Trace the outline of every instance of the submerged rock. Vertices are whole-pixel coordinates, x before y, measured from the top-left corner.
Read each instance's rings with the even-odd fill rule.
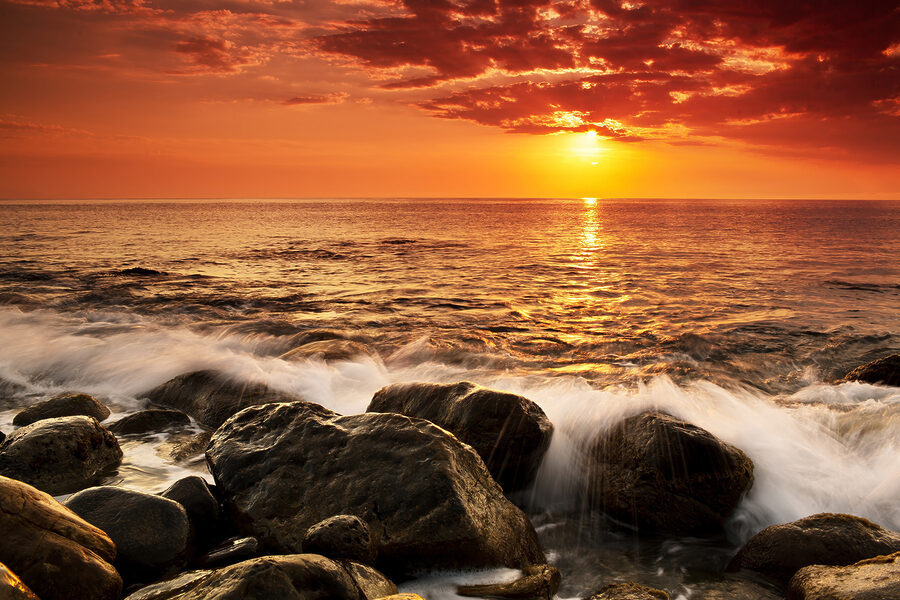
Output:
[[[217,428],[232,415],[249,406],[278,402],[289,402],[301,399],[291,395],[274,390],[261,383],[240,381],[220,372],[209,370],[205,370],[180,375],[158,386],[144,395],[154,404],[181,410],[208,427]]]
[[[598,438],[591,449],[588,477],[588,495],[591,505],[641,529],[681,534],[714,530],[722,526],[753,482],[753,463],[742,451],[720,440],[707,431],[666,414],[647,412],[626,419]]]
[[[802,568],[791,578],[788,591],[787,600],[884,600],[900,598],[900,551],[886,556],[881,556],[864,560],[849,566],[833,566],[813,565]]]
[[[324,520],[310,527],[302,540],[301,545],[304,553],[320,554],[333,559],[349,559],[368,564],[374,564],[376,553],[375,546],[368,527],[366,523],[354,515],[338,515]]]
[[[538,600],[552,600],[560,585],[560,571],[554,567],[547,565],[533,565],[523,569],[523,577],[509,583],[499,584],[466,585],[457,587],[457,594],[461,596],[503,599]]]
[[[188,517],[183,507],[175,501],[158,496],[124,488],[109,486],[102,486],[88,489],[73,495],[65,502],[65,506],[89,522],[106,532],[116,545],[118,552],[114,565],[128,582],[147,582],[175,572],[187,563],[190,531]]]
[[[177,502],[184,508],[188,518],[196,547],[203,549],[207,548],[218,539],[222,538],[221,531],[219,503],[206,481],[198,476],[189,476],[177,481],[159,495],[164,498]]]
[[[615,583],[609,584],[600,589],[597,593],[593,594],[588,600],[670,600],[670,596],[665,591],[632,582],[625,583]]]
[[[68,416],[41,420],[14,431],[0,445],[0,474],[20,480],[52,495],[66,494],[82,489],[97,482],[120,464],[123,454],[114,435],[99,424],[92,416]]]
[[[318,358],[327,361],[347,361],[359,356],[372,356],[371,352],[367,346],[357,341],[348,339],[325,339],[306,343],[283,354],[279,357],[284,360],[292,360]]]
[[[4,600],[40,600],[18,577],[15,573],[10,570],[7,566],[0,562],[0,597]]]
[[[874,384],[881,384],[891,386],[900,386],[900,354],[894,354],[873,361],[858,367],[850,372],[842,379],[845,381],[859,381]]]
[[[108,429],[118,435],[128,435],[159,432],[169,428],[186,426],[190,424],[190,419],[183,411],[170,409],[148,409],[134,413],[108,425]]]
[[[82,415],[95,418],[99,423],[111,415],[109,408],[102,404],[91,395],[76,393],[65,393],[27,407],[16,415],[13,420],[13,424],[17,426],[26,426],[39,420],[58,417]]]
[[[767,527],[752,537],[729,563],[727,570],[732,571],[746,569],[760,573],[786,584],[797,570],[808,565],[849,565],[861,560],[900,551],[900,533],[888,530],[863,518],[845,514],[821,513],[792,522]]]
[[[256,557],[215,571],[196,571],[182,574],[172,579],[145,587],[128,596],[126,600],[207,600],[211,598],[222,600],[373,600],[398,592],[396,586],[379,573],[368,567],[350,561],[340,562],[313,554]]]
[[[449,431],[478,452],[496,481],[508,492],[523,488],[531,481],[550,443],[553,427],[541,408],[530,400],[518,395],[486,389],[469,382],[461,382],[453,384],[412,383],[393,384],[377,391],[366,412],[396,413],[428,420]]]
[[[368,524],[377,547],[378,565],[388,573],[434,568],[479,568],[495,566],[521,567],[545,562],[533,528],[523,513],[507,500],[475,451],[429,421],[392,414],[370,413],[345,417],[312,403],[296,402],[247,408],[224,424],[214,435],[207,451],[208,464],[226,506],[241,532],[256,536],[271,552],[299,552],[304,535],[312,525],[337,514],[356,514]]]
[[[87,600],[118,600],[122,587],[122,579],[110,563],[116,555],[115,545],[106,533],[85,521],[47,494],[19,481],[0,476],[0,562],[6,565],[36,594],[44,600],[69,600],[76,598]]]

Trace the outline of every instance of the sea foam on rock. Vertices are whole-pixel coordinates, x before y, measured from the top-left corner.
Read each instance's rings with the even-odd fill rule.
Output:
[[[107,534],[84,520],[45,493],[19,481],[0,475],[0,562],[10,567],[23,582],[43,600],[118,600],[122,587],[122,579],[111,564],[116,555],[116,547]]]
[[[891,386],[900,386],[900,354],[893,354],[870,362],[858,367],[850,372],[844,377],[843,381],[859,381],[874,384],[881,384]]]
[[[203,370],[180,375],[143,394],[152,404],[181,410],[202,424],[212,428],[217,428],[232,415],[249,406],[278,402],[288,402],[302,399],[286,393],[274,390],[262,383],[237,380],[221,372],[210,370]]]
[[[845,514],[821,513],[788,523],[769,526],[753,536],[730,562],[727,569],[731,571],[745,569],[761,573],[785,584],[800,569],[808,565],[848,565],[861,560],[900,551],[900,533],[889,530],[862,518]]]
[[[451,384],[419,383],[400,383],[387,386],[376,392],[366,412],[385,413],[396,413],[428,420],[449,431],[478,452],[495,480],[509,493],[525,487],[533,478],[550,443],[553,427],[543,411],[537,404],[522,396],[483,388],[468,381]]]
[[[67,416],[40,420],[12,432],[0,445],[0,474],[20,480],[52,495],[71,493],[97,483],[100,478],[120,464],[123,453],[114,435],[98,423],[92,416]]]
[[[732,513],[753,482],[753,462],[741,450],[720,440],[707,431],[666,414],[655,412],[646,412],[627,418],[597,438],[590,449],[587,493],[591,505],[641,529],[668,533],[687,534],[719,529]]]
[[[214,435],[207,450],[208,464],[225,505],[241,532],[255,536],[272,552],[298,552],[309,527],[336,514],[355,514],[368,524],[377,549],[379,567],[391,574],[438,568],[481,568],[495,566],[521,567],[545,562],[533,527],[523,513],[507,500],[475,451],[444,430],[427,421],[394,414],[370,413],[342,416],[314,403],[297,402],[249,407],[228,420]]]
[[[867,559],[848,566],[835,566],[813,565],[802,568],[791,579],[786,600],[884,600],[900,598],[900,552],[889,555]]]
[[[77,393],[65,393],[32,405],[19,412],[13,419],[13,424],[17,426],[25,426],[42,419],[69,416],[81,415],[93,417],[99,422],[104,420],[111,414],[110,409],[101,403],[92,395]]]
[[[211,598],[222,600],[371,600],[397,593],[396,586],[372,568],[350,561],[335,561],[316,554],[296,554],[255,558],[216,570],[188,572],[166,581],[145,587],[128,596],[126,600],[207,600]]]
[[[175,572],[187,564],[189,547],[189,521],[184,508],[177,502],[159,496],[119,487],[101,486],[84,490],[72,496],[65,502],[65,506],[89,522],[106,532],[115,543],[119,552],[114,563],[127,582],[147,582]]]

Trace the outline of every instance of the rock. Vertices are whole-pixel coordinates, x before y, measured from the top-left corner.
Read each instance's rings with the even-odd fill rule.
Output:
[[[368,564],[374,564],[376,552],[374,544],[368,527],[365,522],[353,515],[338,515],[324,520],[310,527],[300,544],[304,553],[320,554],[333,559],[349,559]]]
[[[165,272],[153,269],[141,267],[133,267],[131,268],[123,269],[115,273],[120,275],[133,276],[160,276],[168,274]]]
[[[668,533],[685,534],[714,530],[721,527],[753,482],[753,463],[742,451],[722,441],[703,429],[662,413],[647,412],[626,419],[598,438],[590,451],[588,477],[588,497],[591,505],[641,529]]]
[[[214,435],[207,451],[208,464],[224,503],[241,532],[258,537],[265,548],[278,553],[297,552],[309,527],[335,514],[354,514],[365,520],[375,541],[380,568],[386,572],[404,573],[421,569],[481,568],[495,566],[521,567],[546,562],[528,518],[505,498],[476,453],[447,432],[427,421],[394,414],[369,413],[345,417],[312,403],[296,402],[247,408],[224,424]]]
[[[609,584],[600,589],[597,593],[593,594],[588,600],[670,600],[670,596],[665,591],[632,582],[625,583],[615,583]]]
[[[69,416],[43,419],[14,431],[0,445],[0,473],[27,483],[52,495],[60,495],[76,491],[98,482],[118,466],[123,454],[114,435],[99,424],[92,416]]]
[[[560,582],[560,571],[554,567],[547,565],[533,565],[523,569],[524,576],[510,583],[504,584],[491,584],[458,586],[457,594],[461,596],[493,598],[507,598],[527,600],[552,600],[557,592]]]
[[[249,406],[277,402],[288,402],[301,399],[285,393],[273,390],[263,384],[236,380],[221,372],[206,370],[180,375],[146,393],[146,397],[155,405],[173,408],[183,411],[204,425],[214,429],[218,427],[232,415]]]
[[[214,432],[208,430],[185,436],[178,434],[175,435],[161,445],[159,450],[167,452],[171,459],[176,462],[183,462],[198,457],[202,457]]]
[[[859,381],[874,384],[880,384],[890,386],[900,386],[900,354],[894,354],[873,361],[858,367],[846,375],[842,381]]]
[[[184,413],[178,410],[164,409],[147,409],[129,415],[109,425],[108,429],[117,435],[128,435],[145,433],[149,432],[154,433],[170,428],[190,425],[190,418]]]
[[[73,598],[88,600],[117,600],[121,592],[122,580],[110,563],[115,557],[116,547],[104,532],[80,518],[48,495],[22,482],[0,476],[0,553],[0,561],[15,572],[22,581],[43,600],[69,600]]]
[[[0,597],[4,600],[41,600],[5,565],[0,561]]]
[[[67,393],[56,396],[48,400],[31,405],[17,414],[12,421],[15,426],[25,426],[42,419],[69,416],[81,415],[93,417],[99,422],[110,416],[110,409],[88,394]]]
[[[252,559],[213,571],[197,571],[182,574],[173,579],[148,586],[128,596],[126,600],[207,600],[211,598],[223,600],[370,600],[396,593],[396,586],[372,569],[349,562],[342,563],[314,554],[295,555],[269,556]],[[365,580],[357,579],[363,571]]]
[[[259,546],[257,539],[252,537],[245,537],[241,538],[231,538],[224,541],[208,552],[200,556],[196,561],[197,566],[204,568],[209,568],[226,566],[258,556]]]
[[[147,582],[175,572],[187,563],[189,546],[189,522],[185,509],[177,502],[158,496],[124,488],[109,486],[101,486],[87,489],[71,496],[65,503],[67,507],[86,520],[106,532],[116,545],[118,553],[114,564],[127,582]]]
[[[733,571],[745,569],[764,574],[786,585],[796,571],[808,565],[826,565],[845,566],[868,558],[900,551],[900,533],[885,529],[863,518],[844,514],[820,513],[793,522],[767,527],[752,537],[729,563],[727,570]]]
[[[395,594],[388,596],[384,596],[376,600],[426,600],[417,594],[411,593],[402,593],[400,594]]]
[[[513,394],[486,389],[468,382],[460,382],[453,384],[407,383],[390,385],[377,391],[366,412],[395,413],[426,419],[447,430],[479,453],[494,478],[506,492],[513,492],[526,486],[532,479],[549,445],[554,427],[539,406],[526,398]]]
[[[802,568],[791,578],[788,591],[787,600],[883,600],[900,598],[900,551],[886,556],[881,556],[864,560],[849,566],[833,566],[813,565]]]
[[[196,547],[206,549],[217,539],[221,539],[220,514],[218,501],[203,478],[196,476],[188,476],[173,483],[169,488],[162,492],[160,496],[177,502],[185,509],[193,534]]]
[[[357,341],[346,339],[326,339],[307,343],[291,350],[279,357],[284,360],[292,360],[318,358],[327,361],[343,361],[350,360],[358,356],[371,356],[371,352],[367,346]]]

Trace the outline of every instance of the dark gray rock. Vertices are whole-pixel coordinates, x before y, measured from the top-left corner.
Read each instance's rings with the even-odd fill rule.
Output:
[[[612,583],[605,586],[596,593],[591,596],[588,600],[670,600],[670,596],[665,591],[632,582],[627,582],[623,583]]]
[[[110,563],[115,558],[116,548],[108,535],[96,527],[86,522],[45,493],[19,481],[0,476],[0,563],[7,565],[36,594],[44,600],[70,600],[74,598],[89,600],[118,600],[122,587],[122,580]]]
[[[16,415],[13,420],[13,424],[17,426],[25,426],[42,419],[81,415],[93,417],[99,422],[110,416],[110,409],[90,395],[77,393],[65,393],[27,407]]]
[[[396,586],[371,568],[348,561],[339,562],[314,554],[291,555],[259,557],[213,571],[196,571],[182,574],[172,579],[145,587],[127,597],[127,600],[243,600],[372,600],[396,593]]]
[[[628,418],[599,436],[590,450],[587,482],[590,505],[640,529],[680,534],[687,534],[718,529],[732,513],[753,482],[753,463],[741,450],[723,442],[705,430],[665,414],[649,412]]]
[[[475,451],[428,421],[392,414],[370,413],[345,417],[315,404],[298,402],[247,408],[224,424],[214,435],[206,455],[219,492],[234,522],[244,534],[256,536],[270,552],[298,552],[309,527],[335,514],[355,514],[366,521],[375,540],[380,568],[388,573],[433,568],[477,568],[493,566],[521,567],[545,562],[532,526],[523,513],[506,499]]]
[[[41,420],[14,431],[0,445],[0,474],[25,482],[52,495],[59,495],[74,492],[98,482],[118,466],[123,454],[114,435],[99,424],[92,416],[68,416]]]
[[[530,483],[550,443],[553,427],[541,408],[530,400],[518,395],[483,388],[468,381],[452,384],[414,383],[393,384],[377,391],[366,412],[396,413],[428,420],[449,431],[478,452],[496,481],[509,493],[518,490]]]
[[[459,586],[456,593],[461,596],[503,599],[536,600],[552,600],[558,590],[561,578],[559,570],[549,565],[533,565],[523,569],[523,577],[507,584],[488,584]]]
[[[773,525],[764,529],[751,538],[728,565],[727,570],[733,571],[745,569],[761,573],[785,585],[800,568],[810,565],[829,565],[840,566],[849,565],[865,559],[900,551],[900,533],[888,530],[863,518],[844,514],[822,513],[784,524]]]
[[[790,580],[787,600],[887,600],[900,598],[900,552],[861,561],[849,566],[833,566],[813,565],[802,568]]]
[[[874,384],[879,384],[891,386],[900,386],[900,354],[894,354],[872,361],[853,370],[844,377],[844,381],[859,381]]]
[[[259,555],[259,544],[257,539],[252,537],[245,537],[241,538],[231,538],[222,542],[207,552],[196,559],[196,565],[201,568],[217,568],[237,563],[255,557]]]
[[[107,426],[109,430],[118,435],[128,435],[159,432],[170,428],[186,426],[190,424],[190,419],[183,411],[171,409],[147,409],[129,415]]]
[[[65,506],[90,523],[105,531],[116,544],[118,554],[114,564],[127,582],[148,582],[178,571],[186,564],[188,559],[190,526],[185,509],[177,502],[158,496],[124,488],[109,486],[101,486],[87,489],[73,495],[65,502]]]
[[[206,481],[198,476],[188,476],[173,483],[169,488],[162,492],[159,496],[178,502],[186,511],[194,537],[196,548],[206,549],[217,539],[221,539],[221,532],[219,503]]]
[[[374,564],[376,553],[375,546],[367,524],[359,518],[353,515],[338,515],[324,520],[314,525],[308,530],[301,543],[303,553],[319,554],[334,559],[349,559],[368,564]]]
[[[146,393],[145,396],[155,405],[178,409],[189,415],[202,424],[214,429],[218,427],[232,415],[247,407],[275,402],[288,402],[302,399],[268,388],[265,384],[235,380],[221,372],[206,370],[180,375]]]

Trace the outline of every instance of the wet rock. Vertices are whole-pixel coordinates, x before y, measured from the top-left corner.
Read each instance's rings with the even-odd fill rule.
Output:
[[[116,548],[107,534],[82,519],[48,495],[22,482],[0,476],[0,561],[15,572],[24,583],[43,600],[69,600],[76,598],[87,600],[118,600],[122,587],[122,579],[110,563],[115,558]]]
[[[202,456],[212,436],[213,432],[208,430],[194,434],[186,435],[177,434],[162,444],[160,445],[160,449],[165,451],[174,462],[182,462]]]
[[[207,600],[212,597],[218,600],[355,600],[370,600],[396,593],[396,586],[373,570],[360,565],[364,571],[346,568],[353,563],[341,563],[313,554],[256,557],[215,571],[196,571],[182,574],[170,580],[148,586],[128,596],[126,600]],[[357,580],[359,572],[365,572],[365,581]]]
[[[118,554],[114,564],[127,582],[147,582],[175,572],[187,563],[189,546],[189,523],[186,511],[179,503],[162,497],[124,488],[109,486],[101,486],[87,489],[71,496],[65,503],[67,507],[87,521],[105,531],[116,544]]]
[[[625,583],[613,583],[605,586],[596,593],[591,596],[588,600],[670,600],[670,596],[665,591],[632,582]]]
[[[388,573],[433,568],[478,568],[494,566],[520,567],[545,562],[534,531],[526,516],[506,499],[475,451],[429,421],[392,414],[370,413],[345,417],[312,403],[296,402],[247,408],[224,424],[214,435],[207,451],[208,464],[230,515],[243,534],[256,536],[269,551],[286,553],[299,551],[309,527],[335,514],[354,514],[366,521],[376,544],[379,566]]]
[[[202,568],[207,568],[220,567],[233,564],[258,556],[259,552],[259,548],[258,539],[251,537],[244,537],[242,538],[231,538],[224,541],[208,552],[197,558],[196,565]]]
[[[293,360],[317,358],[327,361],[343,361],[350,360],[359,356],[372,356],[371,352],[367,346],[355,340],[343,339],[326,339],[307,343],[291,350],[279,357],[284,360]]]
[[[458,586],[457,594],[461,596],[505,599],[540,600],[552,600],[558,590],[560,582],[560,572],[554,567],[547,565],[533,565],[523,569],[523,577],[507,584],[491,584]]]
[[[662,413],[646,412],[626,419],[598,438],[591,449],[588,477],[588,495],[591,505],[641,529],[680,534],[716,530],[729,517],[753,481],[753,463],[742,451],[722,441],[703,429]]]
[[[849,566],[831,566],[815,565],[802,568],[790,580],[787,600],[883,600],[900,598],[900,552],[861,561]]]
[[[191,528],[196,547],[206,549],[217,539],[221,539],[220,513],[218,501],[205,480],[198,476],[189,476],[175,482],[159,496],[172,500],[178,503],[185,509]]]
[[[426,600],[417,594],[411,593],[401,593],[399,594],[395,594],[388,596],[384,596],[376,600]]]
[[[214,429],[218,427],[232,415],[247,407],[275,402],[287,402],[301,399],[285,393],[273,390],[261,383],[241,381],[232,378],[221,372],[206,370],[180,375],[146,393],[145,396],[155,405],[181,410],[203,424]]]
[[[365,522],[353,515],[338,515],[324,520],[309,528],[301,543],[303,552],[323,555],[333,559],[349,559],[368,564],[374,564],[375,556],[375,547],[368,527]]]
[[[5,565],[0,561],[0,597],[4,600],[41,600]]]
[[[845,566],[868,558],[900,551],[900,533],[888,530],[863,518],[845,514],[821,513],[789,523],[770,526],[753,536],[730,562],[726,570],[733,571],[745,569],[760,573],[786,584],[797,570],[809,565],[824,565]]]
[[[876,360],[856,368],[846,375],[843,379],[845,381],[859,381],[874,384],[879,384],[891,386],[900,386],[900,354],[894,354]]]
[[[41,420],[14,431],[0,445],[0,474],[20,480],[52,495],[60,495],[76,491],[98,482],[118,466],[123,454],[114,435],[99,424],[92,416],[69,416]]]
[[[93,417],[99,422],[110,416],[110,409],[88,394],[80,394],[69,393],[56,396],[48,400],[31,405],[17,414],[12,421],[15,426],[24,426],[43,419],[59,417],[81,415]]]
[[[109,425],[108,429],[118,435],[128,435],[159,432],[170,428],[186,426],[190,424],[190,418],[180,410],[164,409],[147,409],[129,415]]]
[[[447,430],[479,453],[495,480],[509,493],[522,488],[531,481],[550,443],[553,427],[540,407],[526,398],[513,394],[486,389],[468,382],[461,382],[453,384],[407,383],[390,385],[377,391],[366,412],[395,413],[426,419]]]
[[[117,272],[117,274],[129,276],[160,276],[165,275],[168,273],[150,268],[138,267],[133,267],[131,268],[123,269]]]

